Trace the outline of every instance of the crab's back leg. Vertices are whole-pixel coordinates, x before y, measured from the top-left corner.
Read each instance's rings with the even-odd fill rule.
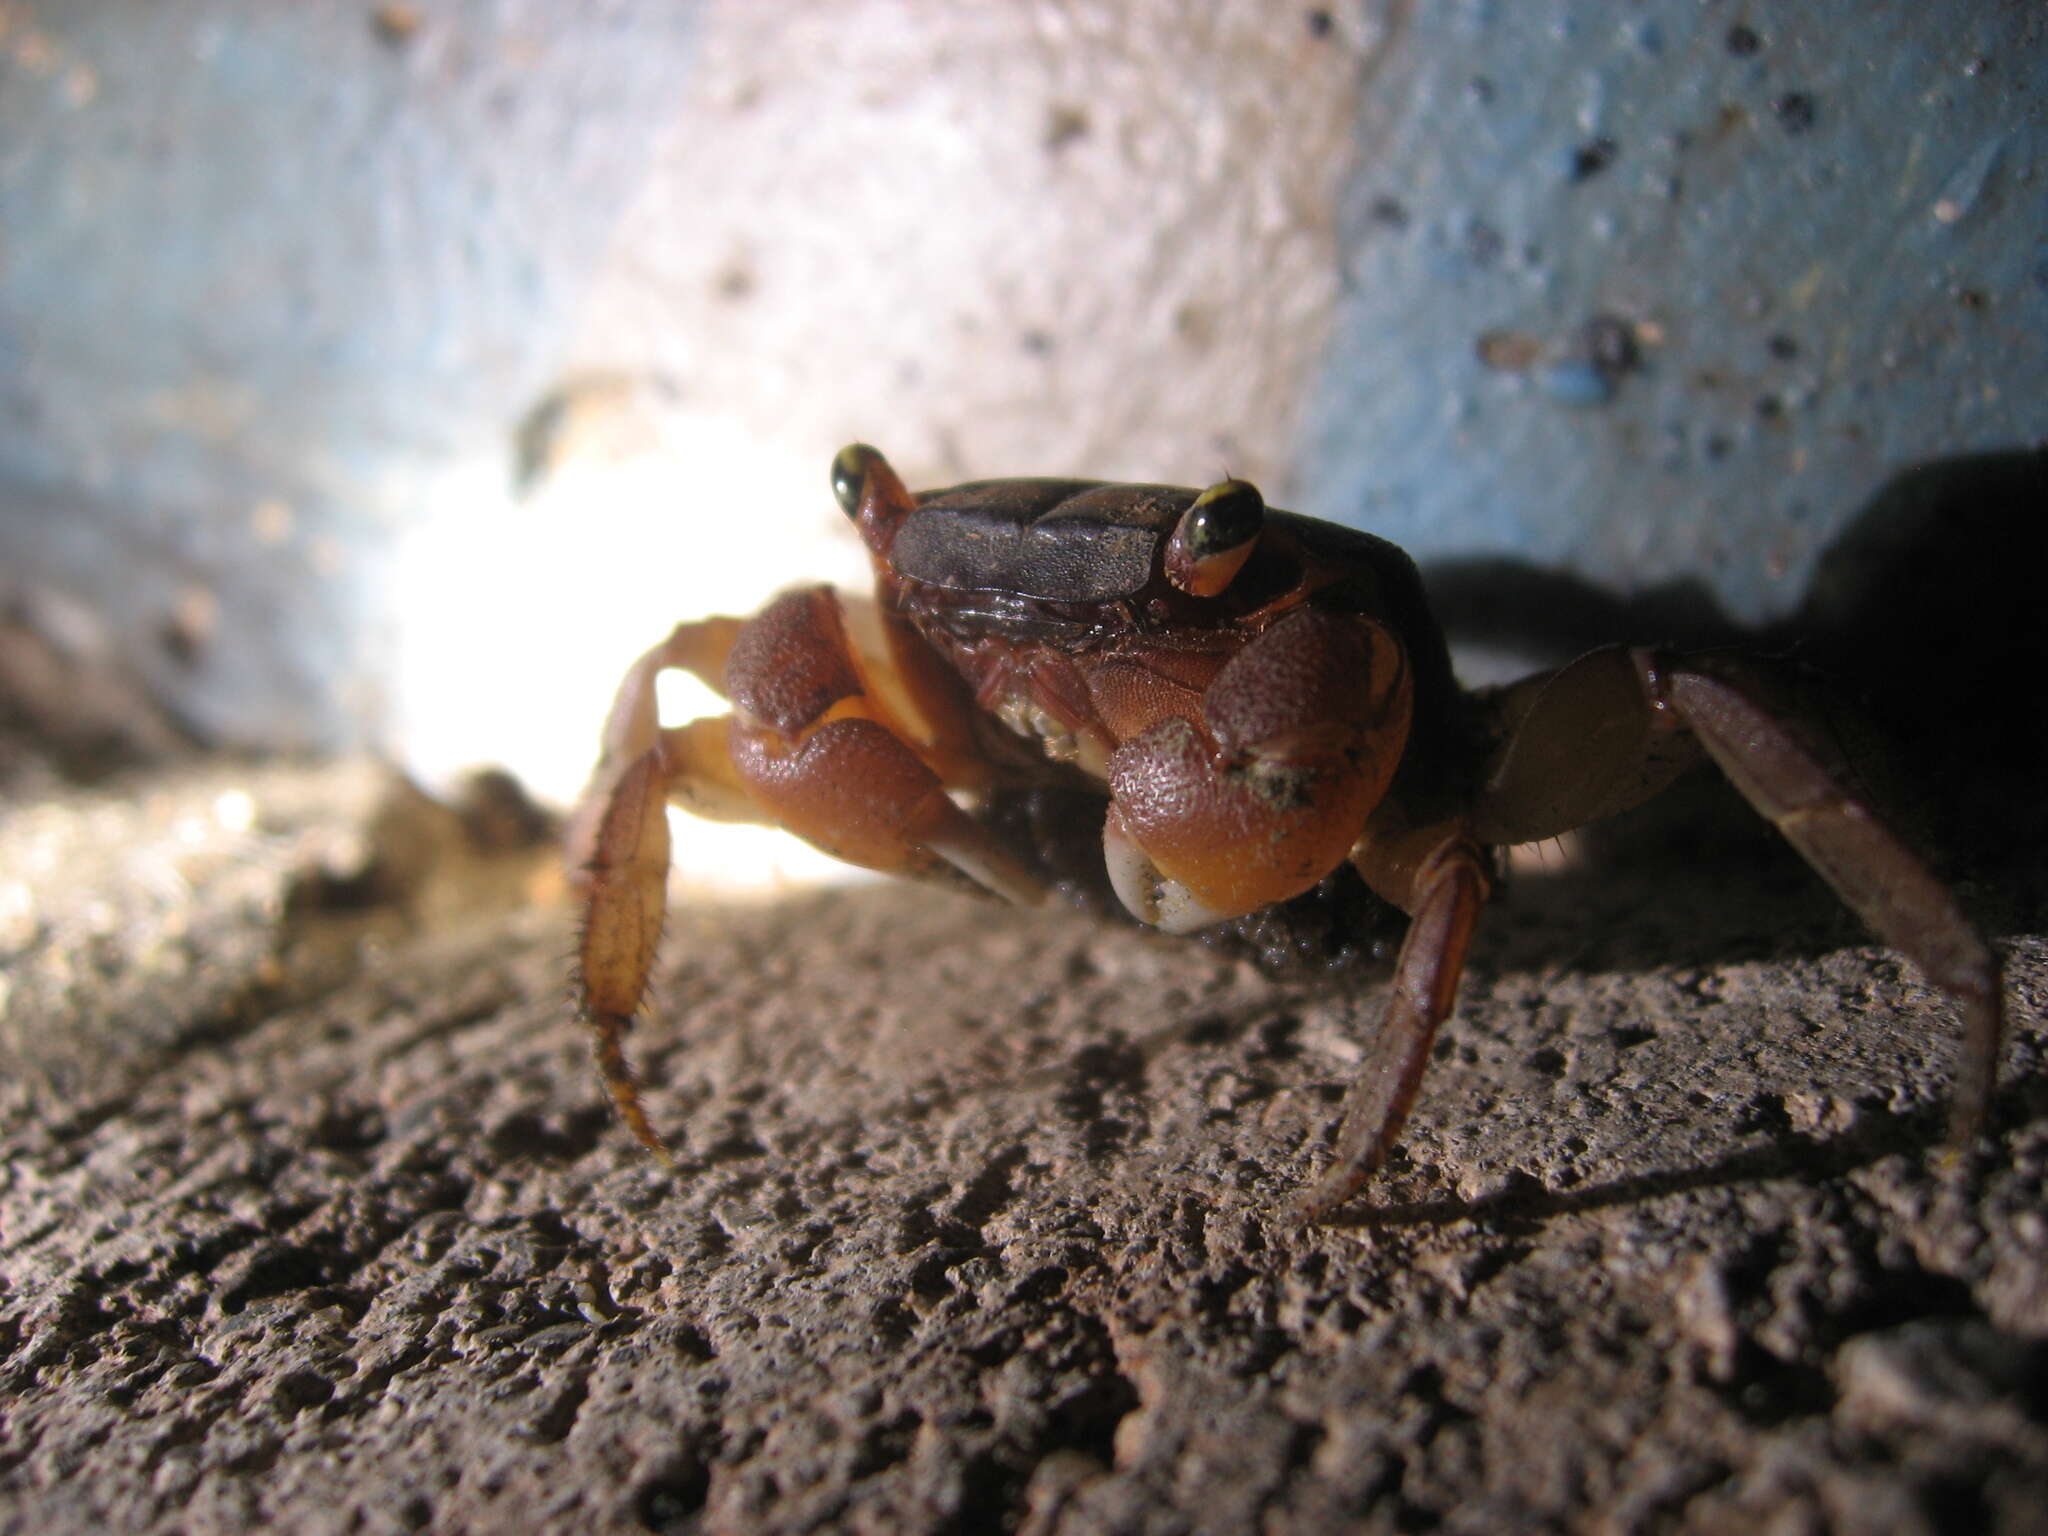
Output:
[[[1677,654],[1613,647],[1593,652],[1557,672],[1516,685],[1499,698],[1506,732],[1487,774],[1474,829],[1488,843],[1536,841],[1646,800],[1703,748],[1757,811],[1770,820],[1880,938],[1910,957],[1962,1010],[1966,1034],[1951,1111],[1951,1137],[1970,1140],[1985,1126],[2003,1032],[2003,999],[1998,961],[1946,886],[1832,765],[1832,754],[1783,702],[1770,667],[1728,652]]]

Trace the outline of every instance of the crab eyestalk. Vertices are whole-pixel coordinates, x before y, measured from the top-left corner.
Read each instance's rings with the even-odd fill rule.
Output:
[[[863,443],[855,443],[842,448],[834,458],[831,468],[831,480],[834,496],[842,510],[850,518],[857,517],[864,492],[870,465],[882,459],[878,451]]]
[[[899,524],[916,506],[916,501],[881,453],[865,443],[852,443],[839,451],[831,466],[832,489],[839,506],[854,524],[877,562],[885,559]]]
[[[1252,553],[1264,526],[1265,506],[1260,492],[1249,482],[1231,478],[1204,489],[1180,519],[1166,546],[1164,570],[1171,585],[1195,597],[1214,597],[1226,589]]]

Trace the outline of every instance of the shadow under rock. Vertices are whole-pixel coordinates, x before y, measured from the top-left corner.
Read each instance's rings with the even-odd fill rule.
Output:
[[[1699,584],[1688,581],[1621,598],[1568,575],[1504,560],[1446,562],[1424,572],[1431,600],[1454,645],[1527,656],[1531,670],[1610,642],[1669,644],[1681,649],[1734,644],[1787,659],[1874,730],[1875,747],[1858,741],[1852,760],[1909,833],[1951,877],[1967,876],[1985,888],[1974,904],[1995,931],[2029,931],[2039,926],[2048,894],[2040,853],[2048,841],[2048,712],[2038,706],[2048,677],[2048,600],[2041,594],[2048,553],[2048,450],[1962,456],[1915,466],[1889,481],[1822,556],[1802,606],[1790,620],[1749,633],[1729,621]],[[1691,841],[1702,850],[1732,838],[1757,845],[1733,797],[1706,795],[1686,807],[1686,816],[1708,816]],[[1605,857],[1664,834],[1677,823],[1661,811],[1596,830],[1592,839]]]

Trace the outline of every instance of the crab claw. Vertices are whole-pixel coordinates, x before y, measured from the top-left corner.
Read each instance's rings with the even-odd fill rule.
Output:
[[[1131,830],[1120,809],[1112,803],[1105,822],[1103,840],[1105,866],[1112,887],[1119,900],[1134,917],[1167,933],[1187,934],[1239,914],[1207,905],[1189,886],[1162,873]]]
[[[1397,766],[1412,707],[1408,672],[1399,648],[1381,626],[1360,616],[1303,611],[1284,619],[1243,649],[1219,671],[1200,699],[1199,720],[1176,714],[1157,721],[1111,753],[1107,772],[1114,804],[1104,831],[1105,856],[1114,888],[1134,916],[1179,933],[1293,897],[1312,887],[1347,857]]]

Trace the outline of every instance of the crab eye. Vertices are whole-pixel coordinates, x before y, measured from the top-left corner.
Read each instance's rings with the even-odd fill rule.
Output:
[[[1204,490],[1181,517],[1167,546],[1165,569],[1169,581],[1181,590],[1200,597],[1214,596],[1226,589],[1249,557],[1263,527],[1265,507],[1261,493],[1249,481],[1226,480]]]
[[[855,517],[860,506],[871,466],[880,459],[879,452],[866,444],[854,443],[840,450],[833,460],[831,471],[832,488],[837,502],[848,517]]]

